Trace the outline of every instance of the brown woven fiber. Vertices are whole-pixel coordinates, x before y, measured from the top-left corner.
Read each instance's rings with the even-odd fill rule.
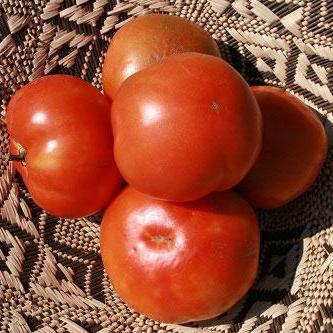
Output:
[[[0,96],[1,104],[0,135],[0,327],[0,333],[53,333],[122,332],[126,333],[205,332],[252,333],[267,332],[333,332],[333,149],[332,145],[333,107],[333,0],[116,0],[13,0],[0,0]],[[263,79],[267,84],[284,87],[314,109],[322,119],[331,139],[329,155],[319,178],[308,192],[292,203],[280,209],[258,212],[262,231],[261,260],[257,282],[243,300],[227,313],[209,321],[184,325],[169,325],[153,321],[129,309],[114,292],[103,269],[99,253],[99,225],[101,215],[77,220],[63,220],[48,215],[35,205],[21,181],[15,175],[13,164],[5,161],[8,145],[8,136],[4,119],[7,102],[14,91],[27,82],[46,74],[65,73],[79,76],[101,89],[101,66],[106,49],[115,30],[134,17],[151,12],[163,12],[183,16],[200,24],[220,42],[226,57],[244,76],[251,84],[260,83]]]

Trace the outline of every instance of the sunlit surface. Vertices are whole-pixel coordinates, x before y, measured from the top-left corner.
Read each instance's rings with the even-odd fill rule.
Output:
[[[41,124],[45,123],[46,119],[46,117],[45,113],[41,112],[39,112],[35,113],[32,117],[32,123],[35,124]]]
[[[155,104],[151,104],[149,105],[145,105],[143,108],[142,117],[142,121],[144,125],[145,126],[149,126],[160,121],[161,117],[161,113],[158,107],[159,106],[153,105]]]
[[[124,71],[124,75],[126,78],[132,75],[137,72],[137,68],[135,64],[132,63],[128,63]]]
[[[46,152],[47,151],[49,153],[53,152],[56,148],[58,144],[56,140],[51,140],[47,142]]]
[[[136,256],[142,257],[141,259],[145,262],[147,267],[153,267],[156,262],[164,263],[168,262],[170,263],[177,262],[177,258],[179,254],[186,246],[186,239],[182,230],[179,226],[176,228],[175,222],[172,217],[168,215],[166,211],[157,207],[150,207],[152,208],[147,208],[139,214],[134,214],[130,217],[132,222],[128,224],[128,231],[129,239],[136,239]],[[164,237],[170,241],[160,243],[159,240],[163,240]],[[141,235],[138,238],[137,235]]]

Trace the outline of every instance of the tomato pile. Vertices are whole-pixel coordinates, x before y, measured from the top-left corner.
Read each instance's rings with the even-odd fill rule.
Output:
[[[258,270],[260,234],[257,218],[253,208],[276,208],[288,203],[304,192],[313,184],[326,158],[328,142],[324,128],[318,118],[299,100],[281,89],[267,86],[250,87],[234,68],[222,59],[216,42],[199,25],[178,17],[155,14],[134,19],[119,30],[112,39],[103,66],[104,95],[87,82],[67,75],[46,76],[26,85],[14,94],[7,108],[7,126],[11,138],[10,156],[36,203],[47,212],[65,218],[83,217],[105,209],[101,227],[100,242],[103,263],[116,291],[129,306],[153,319],[174,323],[208,319],[226,311],[244,296],[254,282]]]

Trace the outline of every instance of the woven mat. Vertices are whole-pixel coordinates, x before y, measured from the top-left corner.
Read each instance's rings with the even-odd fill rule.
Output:
[[[291,204],[281,209],[259,212],[262,234],[261,263],[257,282],[245,298],[226,314],[209,321],[184,325],[168,325],[150,320],[132,311],[118,298],[106,276],[101,263],[98,238],[100,215],[78,220],[63,220],[48,215],[35,205],[21,181],[14,174],[13,164],[3,161],[9,145],[5,122],[0,120],[1,145],[0,180],[0,332],[78,333],[95,332],[157,333],[168,332],[333,332],[333,149],[332,145],[324,168],[319,178],[310,191]],[[65,73],[79,76],[101,89],[101,64],[109,42],[115,30],[134,17],[154,11],[171,13],[192,19],[204,27],[220,42],[224,55],[251,83],[261,82],[286,88],[318,112],[331,136],[333,119],[333,53],[332,36],[333,0],[135,0],[62,0],[0,0],[0,84],[1,116],[5,116],[5,108],[10,96],[18,87],[44,74]]]

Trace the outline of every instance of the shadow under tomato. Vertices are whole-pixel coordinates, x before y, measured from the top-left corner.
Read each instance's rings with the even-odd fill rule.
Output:
[[[268,210],[261,209],[257,211],[261,229],[261,249],[259,270],[256,282],[244,298],[226,313],[207,321],[189,323],[184,326],[208,328],[228,327],[228,332],[237,332],[246,320],[253,320],[252,330],[271,319],[270,327],[275,331],[279,332],[286,318],[285,312],[272,319],[271,315],[274,311],[269,315],[263,313],[274,305],[279,304],[287,307],[298,299],[297,292],[297,286],[295,274],[297,269],[301,265],[300,261],[303,254],[304,239],[315,235],[333,226],[333,207],[332,203],[333,175],[333,147],[332,142],[333,124],[326,119],[325,126],[328,134],[331,139],[331,143],[326,161],[318,178],[311,188],[297,199],[281,208]]]
[[[221,54],[222,58],[225,60],[240,73],[250,86],[255,85],[266,85],[262,75],[253,63],[245,57],[234,47],[230,45],[224,43],[220,41],[218,44]]]

